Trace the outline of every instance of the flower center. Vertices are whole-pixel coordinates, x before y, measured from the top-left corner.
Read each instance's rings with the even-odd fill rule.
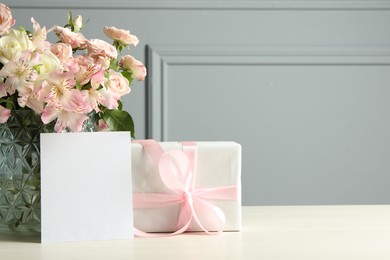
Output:
[[[68,90],[66,82],[62,81],[60,84],[55,86],[52,91],[53,91],[54,96],[57,98],[59,98],[64,95],[67,90]]]
[[[21,78],[26,80],[27,81],[31,81],[35,80],[34,73],[34,69],[28,65],[25,61],[23,61],[19,64],[18,68],[15,73],[18,78]]]

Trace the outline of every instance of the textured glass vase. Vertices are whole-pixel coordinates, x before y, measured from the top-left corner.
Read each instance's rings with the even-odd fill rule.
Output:
[[[54,132],[54,123],[44,125],[41,120],[40,116],[36,114],[31,110],[14,110],[6,123],[0,124],[0,233],[25,234],[40,234],[40,219],[41,213],[40,200],[40,133]],[[82,132],[91,132],[95,131],[94,114],[90,114],[90,119],[84,123]],[[64,132],[69,132],[68,129]]]
[[[53,131],[53,124],[44,125],[41,120],[39,115],[30,110],[14,110],[7,122],[0,125],[0,231],[31,232],[40,232],[40,133]]]

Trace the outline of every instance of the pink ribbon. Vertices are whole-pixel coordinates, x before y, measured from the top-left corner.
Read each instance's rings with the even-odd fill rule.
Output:
[[[135,233],[137,236],[148,237],[170,236],[179,234],[189,230],[193,220],[202,230],[208,234],[218,234],[223,231],[225,224],[225,215],[221,209],[207,201],[207,199],[228,200],[232,200],[237,199],[237,186],[228,186],[212,188],[194,188],[194,181],[196,172],[197,152],[196,143],[192,142],[182,142],[183,147],[183,151],[176,150],[165,152],[157,142],[153,140],[138,140],[133,142],[141,144],[147,153],[158,166],[158,171],[163,182],[172,193],[133,193],[133,208],[149,208],[162,207],[175,204],[180,204],[180,211],[177,223],[178,230],[172,233],[166,234],[152,234],[144,232],[135,228]],[[219,226],[214,228],[213,233],[205,228],[198,215],[203,212],[207,212],[213,214],[219,222]]]

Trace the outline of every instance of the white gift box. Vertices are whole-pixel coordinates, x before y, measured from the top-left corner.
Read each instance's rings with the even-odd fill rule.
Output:
[[[197,151],[196,170],[194,178],[194,190],[211,188],[232,187],[236,187],[233,199],[206,199],[207,202],[221,209],[226,220],[222,231],[239,231],[241,228],[241,145],[234,142],[195,142]],[[136,194],[159,194],[163,195],[169,193],[169,191],[160,176],[157,164],[139,143],[132,143],[132,164],[133,196]],[[162,205],[154,207],[138,208],[134,207],[134,227],[145,232],[175,232],[179,229],[178,218],[182,204]],[[207,231],[215,231],[219,224],[212,212],[196,212],[201,222],[201,223]],[[182,150],[182,144],[178,142],[159,142],[161,148],[166,152],[177,150]],[[203,231],[196,221],[192,220],[190,226],[186,231]]]

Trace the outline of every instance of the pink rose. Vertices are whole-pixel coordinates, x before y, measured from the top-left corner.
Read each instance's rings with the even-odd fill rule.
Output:
[[[63,43],[69,44],[72,48],[73,49],[85,49],[87,45],[87,41],[85,37],[80,33],[76,33],[72,32],[69,28],[59,27],[61,26],[55,26],[54,29],[55,34],[56,34]]]
[[[1,35],[7,31],[9,29],[15,24],[16,20],[12,17],[10,8],[7,6],[1,3],[0,4],[0,35]]]
[[[83,66],[84,67],[88,66],[90,64],[94,63],[94,59],[92,57],[85,55],[76,55],[72,58],[71,62],[74,68],[72,70],[74,73],[78,71],[76,70],[79,70],[79,67]]]
[[[107,37],[120,42],[126,45],[132,44],[132,45],[136,46],[139,42],[138,38],[134,35],[131,35],[129,30],[118,29],[115,27],[109,27],[105,26],[103,30]]]
[[[133,57],[129,55],[124,55],[126,56],[123,56],[120,62],[120,66],[124,69],[131,70],[132,74],[132,77],[137,79],[138,80],[144,80],[147,74],[146,69],[143,63],[137,60]]]
[[[66,63],[71,59],[73,55],[72,48],[69,44],[63,43],[55,43],[57,44],[52,44],[50,48],[51,52],[60,60],[61,64],[65,64]]]
[[[95,58],[103,56],[104,57],[113,58],[117,58],[118,53],[117,52],[116,48],[112,45],[102,40],[98,39],[93,39],[89,41],[88,40],[87,46],[88,54]]]
[[[113,71],[115,70],[110,69],[109,71],[108,78],[106,78],[104,84],[106,88],[114,93],[118,94],[122,96],[129,93],[130,91],[129,81],[120,73]]]
[[[102,68],[94,74],[93,75],[91,78],[90,83],[91,81],[91,87],[93,88],[97,88],[103,83],[104,79],[104,74],[105,70],[106,69]]]
[[[99,64],[102,68],[107,69],[111,66],[110,65],[111,61],[109,57],[101,56],[97,56],[99,57],[94,57],[96,64]]]
[[[92,79],[94,79],[94,84],[100,84],[102,80],[101,72],[103,67],[99,64],[94,62],[96,61],[91,57],[83,55],[79,55],[71,59],[69,63],[69,70],[73,72],[77,82],[81,85],[85,85],[86,84]],[[100,82],[99,81],[100,78]]]

